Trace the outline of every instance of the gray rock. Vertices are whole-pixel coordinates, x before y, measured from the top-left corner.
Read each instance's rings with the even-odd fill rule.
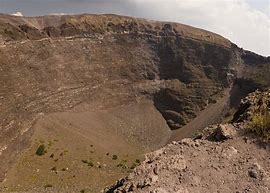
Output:
[[[254,169],[252,169],[248,171],[249,176],[253,178],[256,178],[257,180],[258,176],[258,172]]]

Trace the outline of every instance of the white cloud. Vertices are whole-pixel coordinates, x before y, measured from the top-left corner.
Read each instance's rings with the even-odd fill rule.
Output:
[[[18,16],[22,17],[24,15],[20,12],[17,12],[10,15],[16,16]]]
[[[192,25],[218,33],[224,36],[245,49],[248,49],[263,55],[270,55],[270,18],[265,13],[254,8],[249,5],[246,0],[146,0],[128,0],[128,1],[132,7],[132,14],[137,16],[160,20],[175,21]]]
[[[60,15],[70,15],[66,13],[50,13],[47,15],[57,15],[55,16]]]

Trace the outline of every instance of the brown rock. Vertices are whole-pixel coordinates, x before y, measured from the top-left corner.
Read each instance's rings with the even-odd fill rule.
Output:
[[[217,128],[216,130],[215,137],[216,140],[219,141],[230,139],[232,139],[237,135],[236,130],[234,126],[230,124],[220,124]]]

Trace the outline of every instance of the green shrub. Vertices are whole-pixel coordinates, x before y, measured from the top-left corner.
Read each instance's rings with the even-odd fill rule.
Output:
[[[91,167],[95,166],[94,165],[94,163],[92,161],[88,161],[87,165]]]
[[[250,122],[249,123],[248,128],[254,132],[264,137],[269,138],[270,138],[270,112],[266,109],[259,112],[256,112],[252,113]]]
[[[113,155],[112,158],[113,160],[117,160],[118,158],[118,156],[117,155]]]
[[[36,151],[36,155],[40,156],[44,155],[47,151],[46,150],[45,145],[42,144],[41,146],[40,144]]]

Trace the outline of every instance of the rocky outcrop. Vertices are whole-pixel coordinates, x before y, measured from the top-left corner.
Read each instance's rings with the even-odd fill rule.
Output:
[[[250,121],[254,113],[258,113],[263,111],[266,110],[270,111],[270,90],[263,92],[262,92],[258,90],[254,92],[249,94],[248,96],[241,100],[241,102],[240,106],[238,110],[235,114],[233,118],[232,122],[237,122]]]
[[[162,193],[176,193],[219,192],[223,193],[230,192],[270,192],[270,180],[269,182],[270,172],[268,155],[270,148],[269,143],[259,147],[256,143],[256,139],[248,139],[238,136],[239,137],[229,138],[220,142],[211,142],[207,140],[202,140],[184,139],[178,142],[174,142],[161,149],[147,155],[144,162],[125,178],[120,180],[114,185],[105,189],[104,192],[109,193],[132,192],[137,193],[141,192]],[[220,125],[214,133],[220,133],[221,129],[224,136],[228,136],[225,131],[229,128],[230,132],[239,134],[237,126]]]
[[[236,131],[233,125],[229,124],[219,124],[217,128],[215,133],[214,134],[216,140],[219,141],[223,140],[232,139],[236,136]]]
[[[130,17],[114,15],[92,15],[88,14],[78,15],[49,16],[37,17],[15,17],[15,16],[0,14],[0,23],[10,23],[16,29],[20,29],[21,34],[25,36],[25,39],[33,39],[27,35],[29,31],[24,30],[21,26],[27,25],[27,28],[37,32],[35,38],[40,37],[40,35],[47,31],[47,35],[51,37],[60,37],[58,36],[66,37],[70,36],[83,37],[90,37],[108,33],[123,34],[130,34],[135,37],[137,36],[141,37],[146,36],[151,40],[151,36],[163,36],[161,37],[180,36],[185,37],[200,41],[200,40],[211,43],[227,47],[231,47],[231,42],[219,35],[203,30],[186,25],[168,22],[160,22],[150,21],[143,19],[139,19]],[[1,35],[5,33],[7,31],[2,31]]]

